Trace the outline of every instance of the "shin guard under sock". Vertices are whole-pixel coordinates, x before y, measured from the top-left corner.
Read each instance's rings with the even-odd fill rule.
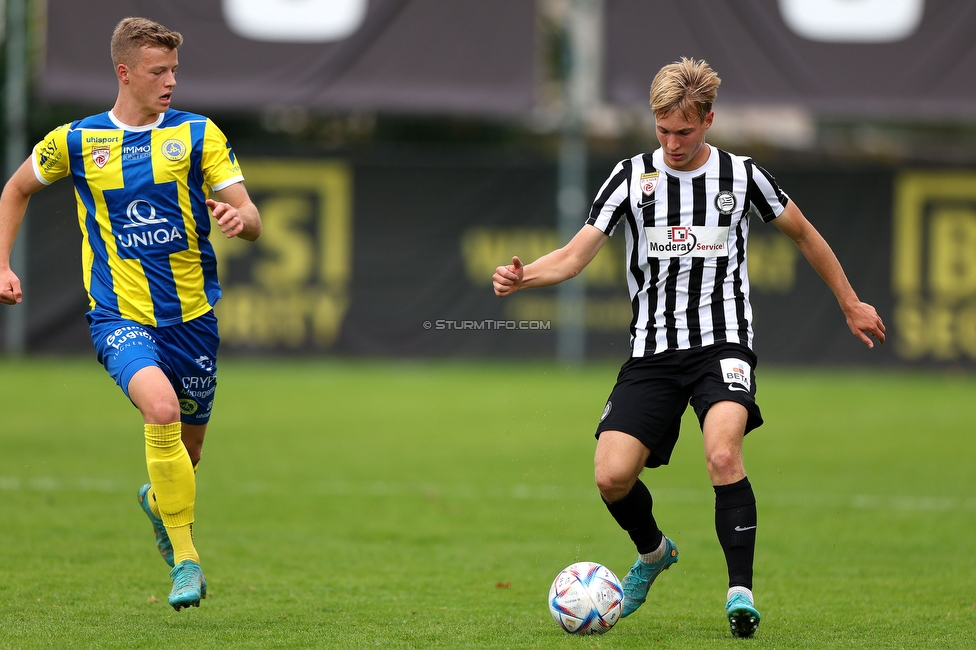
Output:
[[[150,488],[147,492],[147,501],[152,512],[156,517],[160,517],[160,513],[154,489],[150,484]],[[193,466],[194,473],[196,473],[198,469],[198,464]]]
[[[194,469],[181,438],[182,425],[177,422],[163,425],[145,424],[145,431],[147,467],[157,508],[169,535],[174,551],[174,560],[176,564],[188,559],[199,562],[199,558],[192,541],[191,526],[194,520],[195,480]]]
[[[715,525],[718,538],[726,558],[729,576],[729,587],[740,586],[752,589],[754,556],[755,550],[757,526],[757,513],[755,496],[747,477],[735,483],[721,486],[714,486],[715,496]]]
[[[612,503],[603,500],[608,510],[617,522],[630,536],[640,554],[652,553],[660,547],[663,538],[663,534],[658,527],[652,513],[653,500],[650,493],[646,486],[638,479],[630,492],[624,497]]]

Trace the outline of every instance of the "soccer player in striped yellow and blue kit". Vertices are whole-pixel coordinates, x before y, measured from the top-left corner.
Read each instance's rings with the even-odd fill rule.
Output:
[[[87,315],[97,357],[143,416],[149,483],[138,491],[139,502],[153,524],[158,549],[170,567],[173,586],[168,602],[176,609],[198,605],[206,595],[206,583],[192,536],[196,487],[195,474],[211,412],[216,384],[216,355],[219,339],[213,307],[221,295],[211,237],[211,213],[223,235],[253,241],[261,232],[261,219],[243,184],[243,176],[232,148],[216,125],[206,117],[170,109],[182,35],[145,18],[125,18],[113,32],[111,52],[119,84],[118,100],[110,111],[58,127],[35,146],[32,154],[9,180],[0,199],[0,302],[13,305],[22,301],[20,282],[9,266],[10,251],[32,194],[63,177],[72,177],[83,239],[83,277],[91,308]]]

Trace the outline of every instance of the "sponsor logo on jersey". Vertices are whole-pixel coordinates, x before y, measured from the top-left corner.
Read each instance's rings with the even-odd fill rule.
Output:
[[[126,213],[130,223],[124,225],[123,228],[130,228],[167,223],[166,218],[157,218],[155,207],[151,205],[148,201],[141,199],[137,199],[129,203]]]
[[[111,154],[111,149],[107,146],[94,146],[91,151],[91,156],[94,163],[97,167],[102,168],[106,165],[110,158]]]
[[[38,166],[42,168],[44,172],[48,172],[62,159],[63,155],[57,145],[56,140],[52,139],[38,147],[37,153],[38,157]]]
[[[649,258],[692,257],[710,258],[728,256],[728,247],[729,227],[711,226],[660,226],[658,227],[645,227]]]
[[[172,226],[168,228],[160,228],[138,232],[132,232],[117,236],[117,241],[120,248],[127,249],[151,246],[155,244],[166,244],[178,240],[183,240],[184,236],[177,227]],[[167,224],[169,220],[157,216],[155,207],[147,201],[142,199],[138,199],[129,203],[126,212],[129,222],[123,225],[123,229],[138,228],[146,228],[154,225]]]
[[[125,145],[122,149],[122,158],[123,162],[147,158],[151,157],[151,145],[147,144],[143,145]]]

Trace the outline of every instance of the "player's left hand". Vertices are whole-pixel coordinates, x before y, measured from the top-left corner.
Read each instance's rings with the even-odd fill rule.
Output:
[[[864,302],[859,302],[846,313],[847,324],[854,335],[858,338],[869,348],[874,348],[874,342],[870,337],[876,338],[880,344],[884,344],[886,328],[882,320],[873,306]]]
[[[244,228],[244,224],[236,208],[227,203],[219,202],[212,199],[207,199],[206,202],[216,220],[218,225],[227,238],[232,238],[240,234]]]

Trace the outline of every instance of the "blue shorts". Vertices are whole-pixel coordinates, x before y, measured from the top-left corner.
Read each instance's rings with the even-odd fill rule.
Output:
[[[99,311],[91,311],[87,315],[97,358],[128,397],[129,383],[134,374],[141,369],[150,366],[158,366],[169,379],[179,399],[182,423],[190,424],[206,424],[210,419],[216,387],[216,358],[219,339],[216,318],[213,311],[186,323],[158,328],[114,317]]]

